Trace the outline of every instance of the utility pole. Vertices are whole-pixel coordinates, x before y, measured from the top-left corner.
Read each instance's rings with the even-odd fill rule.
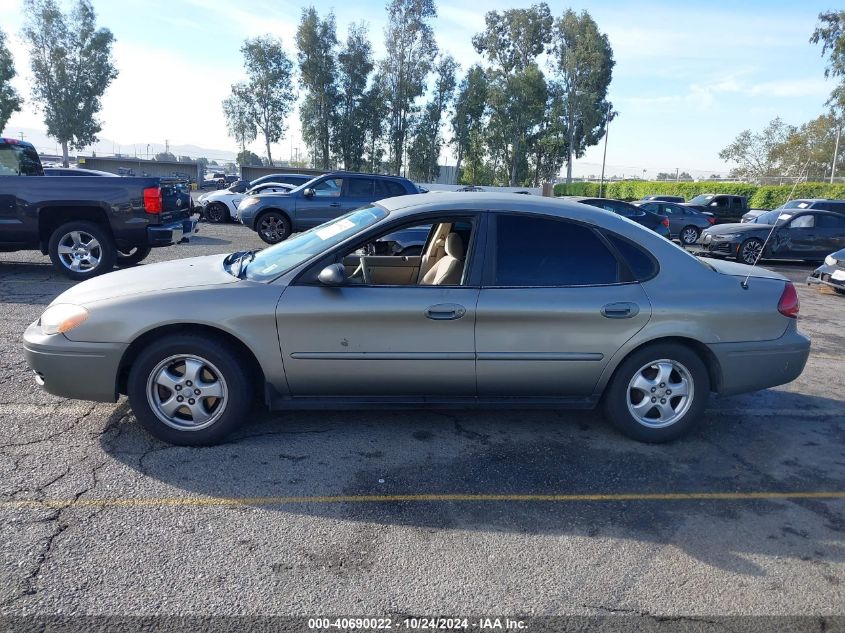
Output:
[[[680,181],[679,180],[679,168],[676,167],[676,182]]]
[[[830,184],[833,184],[838,153],[842,126],[840,121],[837,127],[837,131],[834,154],[833,154],[831,170],[830,179]]]
[[[608,107],[606,117],[606,129],[605,133],[603,157],[601,174],[599,196],[600,198],[603,197],[603,190],[605,171],[606,159],[607,145],[609,133],[609,125],[611,118],[611,107],[609,104]]]
[[[22,132],[19,133],[19,134],[21,141],[23,141],[25,136],[26,135]]]

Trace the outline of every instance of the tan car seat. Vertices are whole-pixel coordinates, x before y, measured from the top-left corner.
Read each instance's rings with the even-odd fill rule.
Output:
[[[438,260],[425,274],[419,283],[423,285],[460,285],[464,264],[463,259],[464,255],[461,237],[456,233],[449,233],[446,239],[445,248],[445,256]]]

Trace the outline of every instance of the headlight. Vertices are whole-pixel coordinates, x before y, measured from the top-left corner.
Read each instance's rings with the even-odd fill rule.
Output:
[[[837,264],[837,260],[831,255],[829,255],[825,258],[824,263],[828,266],[836,266]]]
[[[727,233],[729,234],[713,234],[713,238],[716,239],[725,239],[730,240],[735,239],[740,236],[738,235],[740,234],[733,234]]]
[[[239,209],[245,208],[245,207],[254,205],[260,202],[259,198],[254,196],[250,196],[243,199],[238,206]]]
[[[88,310],[80,306],[68,304],[59,304],[48,307],[42,315],[40,319],[41,328],[43,333],[49,335],[60,333],[65,333],[73,329],[85,321],[89,314]]]

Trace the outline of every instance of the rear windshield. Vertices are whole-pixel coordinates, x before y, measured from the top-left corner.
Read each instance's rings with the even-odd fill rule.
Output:
[[[0,176],[42,176],[43,172],[39,158],[35,150],[31,147],[23,145],[4,143],[0,142]]]

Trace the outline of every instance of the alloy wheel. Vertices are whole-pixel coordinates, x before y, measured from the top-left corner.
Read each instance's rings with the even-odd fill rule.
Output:
[[[80,230],[73,230],[61,237],[58,244],[58,256],[63,265],[71,271],[84,273],[95,270],[99,265],[103,255],[102,247],[98,240],[91,234]]]
[[[693,227],[688,227],[683,230],[681,237],[681,241],[685,244],[690,245],[695,243],[698,239],[699,235],[697,230]]]
[[[755,264],[760,257],[763,245],[760,241],[755,239],[756,240],[750,240],[744,243],[741,248],[741,257],[744,263],[751,265]]]
[[[661,359],[646,364],[635,373],[629,382],[627,392],[627,404],[629,412],[638,423],[649,428],[665,428],[679,421],[689,411],[694,395],[694,384],[689,370],[680,362],[669,359]]]
[[[283,221],[275,215],[267,215],[261,219],[259,227],[260,233],[270,242],[276,242],[281,241],[284,237],[285,229]]]
[[[182,431],[194,431],[206,428],[214,424],[224,413],[227,405],[228,391],[225,379],[217,367],[209,361],[201,357],[193,355],[173,355],[159,362],[150,373],[147,382],[147,400],[156,417],[169,427]]]

